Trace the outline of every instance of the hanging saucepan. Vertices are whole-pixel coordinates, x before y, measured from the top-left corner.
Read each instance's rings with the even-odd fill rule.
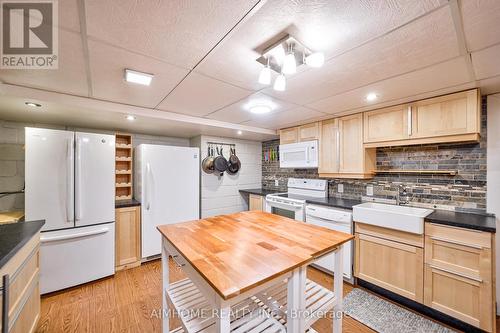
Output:
[[[241,167],[241,163],[239,159],[236,155],[235,148],[231,148],[230,151],[231,154],[230,155],[229,159],[227,172],[230,174],[236,174],[239,170]]]
[[[214,162],[214,167],[216,171],[220,173],[221,177],[223,175],[224,171],[226,171],[228,166],[228,162],[224,156],[223,155],[223,149],[221,146],[220,152],[218,147],[217,150],[218,156],[215,157]]]
[[[209,146],[207,150],[207,156],[203,159],[202,164],[202,169],[205,173],[210,174],[211,174],[215,171],[214,166],[214,158],[212,150],[211,152],[211,147]]]

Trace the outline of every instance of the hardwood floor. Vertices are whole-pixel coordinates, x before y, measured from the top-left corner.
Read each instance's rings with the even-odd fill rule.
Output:
[[[36,332],[128,332],[161,332],[161,322],[159,316],[161,312],[161,262],[157,260],[129,270],[117,272],[114,277],[107,278],[91,283],[48,295],[42,296],[41,315]],[[343,332],[354,333],[375,332],[368,327],[349,317],[345,317]],[[332,277],[310,267],[308,271],[308,278],[328,288],[333,285]],[[313,326],[319,333],[332,332],[332,321],[325,318],[317,321]],[[182,271],[171,261],[170,266],[171,281],[176,281],[185,277]],[[181,326],[178,318],[174,318],[171,322],[171,329]],[[344,284],[344,294],[348,293],[354,287],[348,284]]]

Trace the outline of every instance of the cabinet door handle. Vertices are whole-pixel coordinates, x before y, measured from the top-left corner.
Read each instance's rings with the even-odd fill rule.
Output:
[[[407,126],[408,136],[412,136],[412,106],[408,106],[407,117]]]
[[[474,249],[482,250],[483,248],[482,246],[468,243],[458,241],[449,239],[442,237],[434,236],[430,236],[430,239],[434,241],[439,241],[448,243],[453,244],[459,245],[471,248],[476,248]]]
[[[8,333],[9,329],[9,297],[9,275],[7,274],[2,277],[3,283],[3,287],[2,308],[2,333]]]
[[[451,270],[438,267],[434,265],[430,264],[428,265],[433,269],[445,272],[451,274],[455,275],[471,280],[481,283],[483,282],[483,280],[479,278],[470,276],[466,274],[461,273]]]
[[[172,255],[172,258],[175,263],[178,267],[183,267],[186,265],[184,264],[179,263],[176,259],[176,258],[180,257],[177,255]]]

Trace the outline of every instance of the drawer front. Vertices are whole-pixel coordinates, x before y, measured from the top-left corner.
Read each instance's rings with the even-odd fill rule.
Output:
[[[39,251],[37,247],[21,266],[18,272],[13,275],[10,279],[9,294],[9,318],[11,319],[13,315],[19,308],[22,304],[22,300],[24,295],[29,292],[29,288],[33,285],[34,281],[38,281],[39,267]]]
[[[418,302],[423,302],[423,251],[421,248],[384,239],[367,235],[356,233],[356,249],[355,276],[366,281]]]
[[[424,304],[432,308],[491,333],[493,325],[493,312],[495,307],[493,303],[492,286],[491,282],[485,280],[473,279],[461,274],[455,274],[450,271],[426,264],[425,269]]]
[[[397,230],[390,229],[356,222],[355,225],[355,232],[385,239],[414,246],[424,248],[424,239],[423,235],[414,234]]]
[[[40,314],[40,294],[39,289],[38,278],[30,287],[29,293],[23,302],[22,306],[21,311],[17,313],[16,317],[12,319],[9,333],[29,333],[34,332],[38,323],[39,318]]]

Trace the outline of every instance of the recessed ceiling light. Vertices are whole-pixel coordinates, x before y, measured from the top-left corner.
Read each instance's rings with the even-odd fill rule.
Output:
[[[151,84],[152,78],[155,76],[152,74],[144,73],[128,69],[125,69],[125,79],[126,81],[131,83],[135,83],[148,86]]]
[[[272,108],[270,106],[266,105],[255,105],[250,108],[250,112],[254,113],[255,114],[263,114],[271,112]]]
[[[237,133],[238,135],[242,135],[244,133],[240,130],[238,130]]]
[[[128,115],[127,114],[126,119],[130,121],[134,121],[136,118],[136,117],[132,115]]]
[[[378,97],[378,95],[377,94],[372,92],[372,93],[367,94],[366,99],[369,102],[376,100]]]
[[[25,102],[26,105],[32,107],[37,107],[37,108],[41,107],[41,104],[33,102]]]

